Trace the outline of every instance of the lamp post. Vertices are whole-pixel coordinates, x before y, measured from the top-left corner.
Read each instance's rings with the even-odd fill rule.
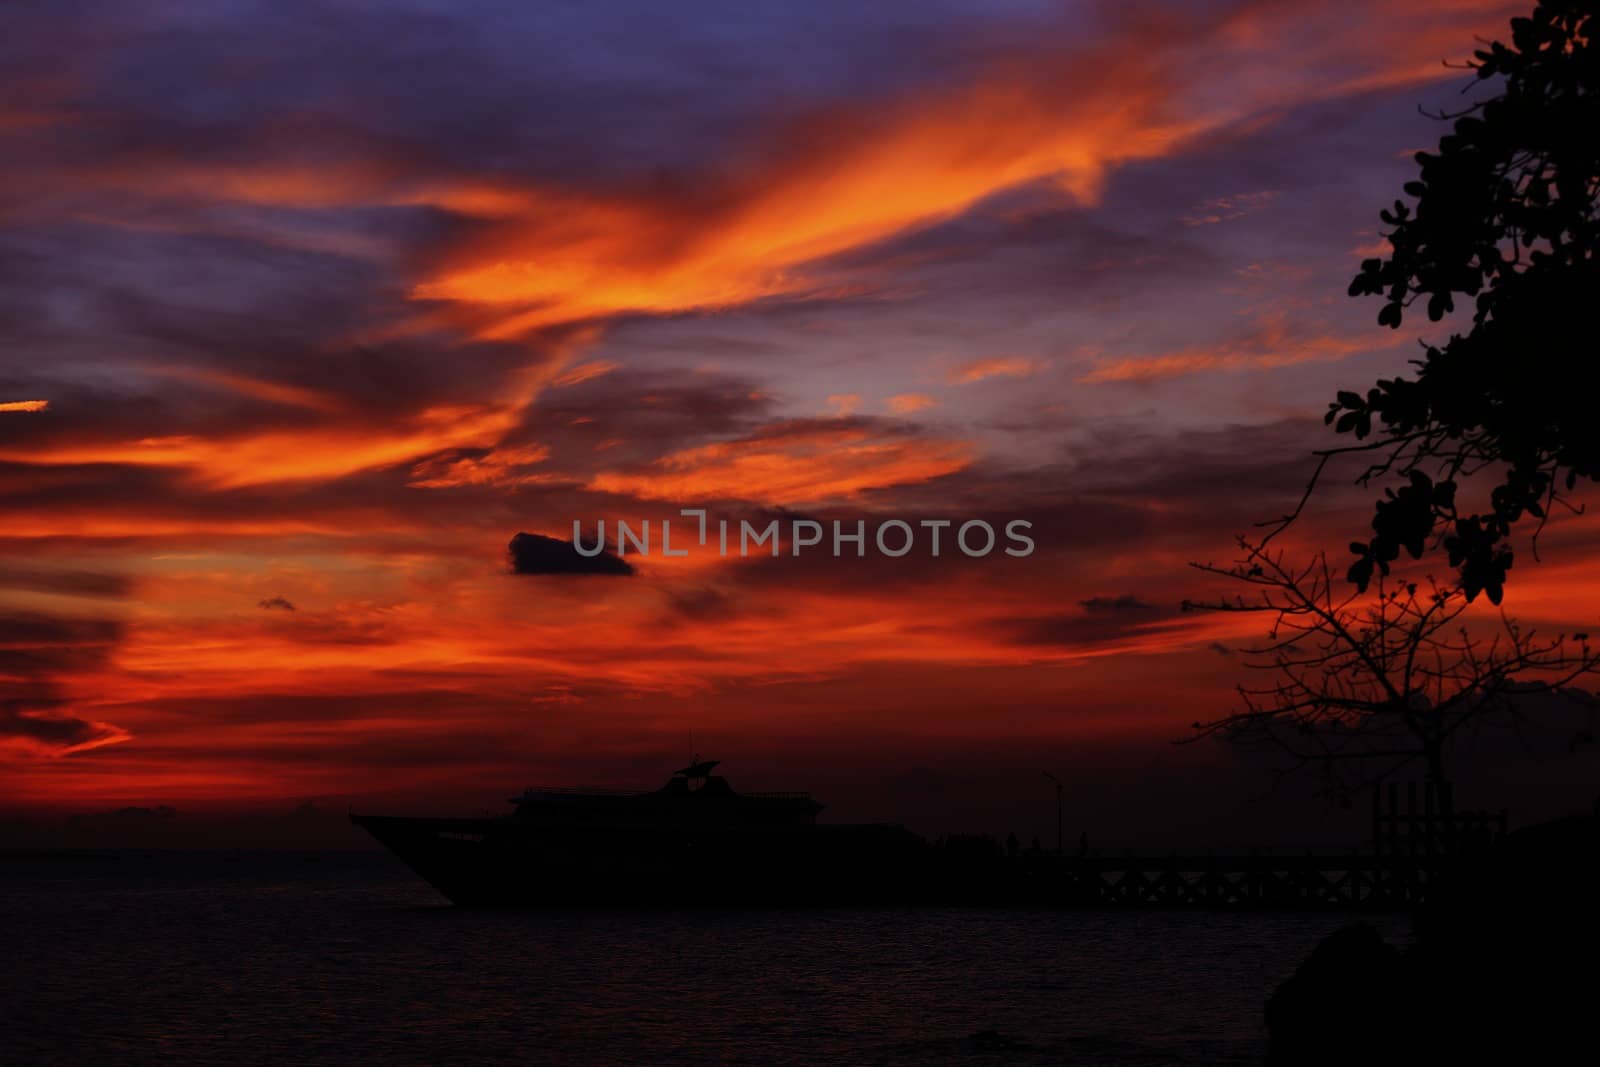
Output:
[[[1057,850],[1058,856],[1064,855],[1062,821],[1062,803],[1063,783],[1053,774],[1045,770],[1042,775],[1052,782],[1055,788],[1057,804]]]

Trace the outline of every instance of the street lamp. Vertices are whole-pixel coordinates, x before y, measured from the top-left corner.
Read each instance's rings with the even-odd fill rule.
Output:
[[[1057,856],[1064,855],[1062,821],[1062,805],[1063,783],[1053,774],[1045,770],[1042,774],[1054,784],[1057,802]]]

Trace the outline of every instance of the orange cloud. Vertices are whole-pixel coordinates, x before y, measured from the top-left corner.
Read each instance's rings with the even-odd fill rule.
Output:
[[[148,369],[150,374],[207,385],[270,403],[335,415],[344,409],[337,397],[312,389],[259,379],[245,375],[212,368],[173,366]]]
[[[516,423],[516,411],[504,407],[455,407],[426,409],[403,424],[392,427],[337,424],[298,430],[269,430],[216,439],[185,435],[103,443],[63,444],[0,452],[0,460],[46,466],[105,464],[182,468],[192,471],[198,481],[213,488],[232,488],[276,482],[326,480],[369,469],[402,463],[432,453],[493,442]]]
[[[1041,31],[1037,47],[998,55],[965,84],[909,90],[891,98],[818,109],[676,184],[659,182],[602,192],[422,165],[400,153],[349,153],[312,165],[296,162],[206,163],[148,153],[30,178],[71,192],[120,193],[309,208],[380,204],[436,207],[483,223],[473,236],[443,251],[410,291],[417,299],[441,302],[448,317],[487,337],[514,337],[545,326],[630,313],[669,314],[731,306],[772,297],[838,292],[821,261],[957,215],[996,193],[1030,184],[1049,184],[1076,202],[1095,202],[1112,172],[1132,162],[1171,155],[1197,138],[1266,124],[1299,103],[1456,74],[1438,60],[1468,52],[1473,33],[1504,34],[1507,4],[1424,0],[1398,14],[1388,4],[1254,4],[1190,15],[1112,14],[1111,28],[1094,38]]]
[[[597,491],[628,494],[647,499],[691,502],[709,499],[734,499],[788,506],[854,497],[865,490],[922,482],[966,468],[971,458],[971,447],[964,442],[879,435],[861,425],[797,424],[764,435],[701,446],[670,455],[635,473],[609,472],[596,477],[590,486]]]
[[[1166,354],[1101,360],[1088,372],[1077,379],[1080,384],[1099,384],[1117,382],[1151,382],[1200,373],[1271,369],[1312,362],[1336,361],[1361,352],[1372,351],[1376,346],[1371,336],[1298,335],[1279,320],[1267,321],[1247,338],[1217,345],[1194,345]]]
[[[527,472],[526,468],[544,462],[551,452],[546,446],[533,445],[517,448],[500,448],[467,454],[449,453],[423,462],[413,468],[409,486],[417,488],[447,488],[478,485],[484,486],[510,487],[538,483],[552,476]]]
[[[24,401],[0,402],[0,413],[24,413],[41,412],[47,410],[50,402],[43,400]]]
[[[972,84],[913,93],[874,106],[830,109],[786,130],[741,165],[702,175],[691,191],[602,195],[544,188],[490,197],[490,208],[511,210],[493,232],[450,253],[413,295],[481,309],[489,336],[510,336],[554,323],[632,312],[673,313],[827,289],[819,261],[961,213],[988,195],[1029,183],[1047,181],[1080,203],[1096,201],[1109,174],[1122,165],[1173,153],[1198,136],[1272,118],[1295,104],[1450,74],[1437,58],[1468,49],[1472,29],[1503,30],[1499,4],[1462,10],[1448,5],[1418,13],[1402,31],[1383,8],[1246,6],[1212,21],[1150,23],[1135,17],[1090,48],[1050,48],[993,64]],[[1213,76],[1212,64],[1225,66],[1238,85],[1229,93],[1196,93],[1188,82]],[[1258,204],[1238,198],[1214,212],[1219,220]]]
[[[353,146],[314,165],[297,161],[203,162],[152,152],[95,162],[70,173],[29,174],[32,183],[73,193],[137,193],[177,199],[313,208],[379,204],[435,207],[487,223],[478,235],[445,252],[411,291],[420,299],[450,302],[488,336],[513,336],[547,325],[635,312],[667,314],[830,290],[819,260],[960,214],[990,195],[1031,183],[1049,183],[1079,202],[1095,201],[1112,172],[1129,163],[1170,155],[1198,137],[1265,123],[1299,103],[1455,75],[1438,61],[1469,52],[1474,33],[1505,35],[1505,15],[1526,5],[1425,0],[1401,10],[1377,3],[1241,4],[1232,10],[1160,17],[1112,10],[1109,29],[1095,38],[1040,31],[1037,47],[998,55],[965,84],[914,89],[891,98],[815,110],[677,186],[661,182],[603,193],[464,171]]]
[[[1394,249],[1386,237],[1379,236],[1356,246],[1350,249],[1347,254],[1353,259],[1362,260],[1370,258],[1388,257]]]
[[[447,256],[433,276],[415,287],[415,297],[481,306],[501,313],[490,335],[512,335],[555,323],[628,312],[666,313],[725,306],[823,287],[827,282],[811,263],[959,213],[995,191],[1045,179],[1079,201],[1093,201],[1112,166],[1165,154],[1212,123],[1207,118],[1180,115],[1171,105],[1175,95],[1161,64],[1146,49],[1118,48],[1063,60],[1061,56],[998,65],[976,84],[908,96],[868,109],[839,107],[814,116],[775,139],[750,163],[705,176],[695,192],[606,196],[558,190],[535,190],[491,233]]]
[[[203,486],[225,489],[281,482],[320,481],[413,462],[451,450],[492,448],[520,424],[527,407],[560,375],[576,351],[593,339],[592,331],[578,329],[552,343],[541,359],[514,370],[499,383],[494,403],[437,405],[381,423],[359,423],[339,415],[305,428],[272,428],[223,436],[172,435],[109,441],[62,441],[0,450],[0,461],[45,467],[93,464],[114,464],[185,469]],[[337,397],[230,373],[198,369],[166,370],[157,373],[201,381],[264,399],[332,414],[341,410]]]
[[[835,414],[842,417],[851,415],[859,408],[862,401],[861,395],[856,393],[848,394],[835,394],[827,397],[827,405],[832,408]]]
[[[609,361],[590,361],[573,367],[569,370],[553,379],[552,387],[569,387],[604,376],[616,370],[619,365]]]
[[[964,362],[948,373],[947,380],[952,384],[972,384],[986,379],[1000,377],[1021,378],[1031,376],[1045,367],[1044,362],[1020,357],[990,357]]]
[[[887,406],[889,411],[894,414],[911,414],[937,406],[937,400],[926,394],[899,394],[888,398]]]
[[[226,516],[145,515],[126,505],[103,509],[90,505],[65,505],[50,509],[49,514],[8,515],[0,536],[0,542],[75,538],[123,540],[133,538],[167,541],[190,539],[207,540],[218,538],[289,538],[308,535],[339,537],[364,529],[383,529],[393,532],[409,527],[397,517],[374,509],[353,508],[333,515],[289,516],[272,519],[239,519]]]

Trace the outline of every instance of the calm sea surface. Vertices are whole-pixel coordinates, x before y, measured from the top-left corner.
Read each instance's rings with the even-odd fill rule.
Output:
[[[1338,916],[941,910],[480,912],[456,910],[383,854],[115,854],[0,858],[0,1063],[518,1063],[591,1065],[660,1064],[1248,1064],[1260,1061],[1262,1002],[1321,938],[1346,920]],[[1404,920],[1379,923],[1390,940],[1404,941]]]

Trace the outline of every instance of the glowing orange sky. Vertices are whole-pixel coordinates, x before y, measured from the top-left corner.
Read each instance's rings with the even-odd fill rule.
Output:
[[[816,755],[852,736],[944,745],[1170,737],[1228,702],[1242,622],[1178,614],[1193,560],[1226,555],[1230,535],[1292,502],[1331,389],[1399,370],[1412,341],[1377,329],[1341,289],[1430,126],[1415,105],[1456,94],[1461,76],[1437,64],[1501,28],[1512,4],[1094,5],[1045,15],[984,8],[905,36],[869,14],[816,42],[751,16],[735,93],[631,40],[629,77],[580,44],[554,73],[472,33],[448,41],[402,91],[394,68],[432,28],[397,16],[302,60],[273,27],[155,12],[79,45],[59,71],[42,51],[8,75],[0,268],[15,283],[0,383],[0,672],[8,688],[0,734],[0,802],[47,810],[494,790],[598,753],[678,753],[684,736]],[[573,521],[667,519],[695,505],[732,517],[1027,519],[1036,525],[1033,557],[882,560],[643,558],[629,577],[511,575],[505,546],[518,530],[569,538]],[[1584,527],[1570,522],[1550,534],[1567,554],[1518,576],[1514,607],[1530,618],[1578,626],[1593,610]],[[159,33],[169,17],[248,62],[160,85],[129,70],[188,69]],[[1334,499],[1303,528],[1339,546],[1363,524],[1359,501]]]

